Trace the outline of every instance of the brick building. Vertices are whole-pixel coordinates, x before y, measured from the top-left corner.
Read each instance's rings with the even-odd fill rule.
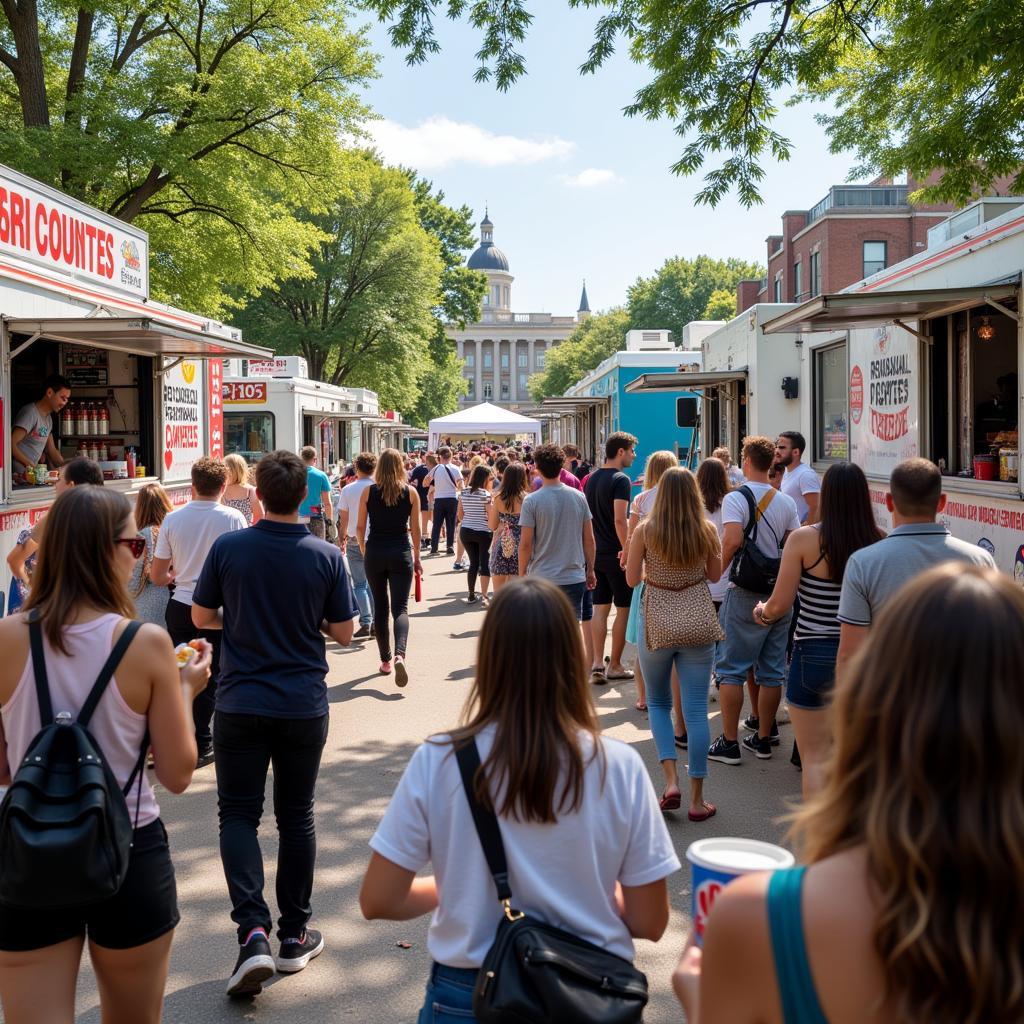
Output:
[[[879,178],[866,185],[839,185],[831,187],[826,196],[811,209],[785,212],[782,217],[782,233],[767,237],[767,276],[760,281],[742,281],[737,288],[737,308],[740,313],[757,303],[801,302],[822,293],[833,293],[926,249],[928,229],[945,219],[955,204],[909,205],[907,195],[933,180],[897,184],[886,178]]]

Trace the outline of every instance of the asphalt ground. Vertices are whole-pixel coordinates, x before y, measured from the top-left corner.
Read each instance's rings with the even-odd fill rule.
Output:
[[[235,1003],[223,992],[238,951],[218,850],[214,767],[201,768],[183,796],[157,792],[176,865],[181,921],[176,933],[166,992],[164,1021],[196,1024],[248,1021],[312,1023],[350,1021],[360,1024],[410,1024],[416,1020],[430,963],[425,943],[428,918],[399,923],[363,921],[358,908],[358,890],[369,855],[368,842],[414,749],[427,736],[456,722],[472,678],[476,642],[484,611],[464,602],[466,574],[452,571],[450,558],[425,559],[424,601],[412,606],[408,688],[399,691],[391,677],[380,677],[375,644],[329,649],[330,731],[317,789],[318,860],[313,899],[314,925],[326,935],[326,951],[301,974],[271,979],[257,999]],[[792,729],[783,724],[781,745],[767,762],[746,754],[740,767],[711,763],[705,794],[719,809],[708,823],[690,824],[684,811],[665,816],[681,861],[691,841],[713,835],[750,837],[779,843],[786,830],[779,817],[799,794],[800,776],[789,763]],[[660,943],[637,941],[637,965],[649,975],[651,999],[645,1019],[650,1024],[680,1022],[683,1014],[671,991],[670,976],[689,928],[689,873],[686,867],[669,879],[672,908],[670,924]],[[660,790],[661,775],[645,713],[635,710],[635,686],[631,681],[593,688],[604,732],[637,747]],[[80,976],[77,1020],[85,1024],[101,1024],[96,984],[86,956]],[[266,863],[266,889],[273,912],[276,839],[269,786],[261,839]],[[713,737],[719,731],[717,702],[708,704]]]

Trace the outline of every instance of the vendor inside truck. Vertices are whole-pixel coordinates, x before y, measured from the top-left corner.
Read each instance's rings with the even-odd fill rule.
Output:
[[[13,422],[11,438],[13,459],[20,466],[18,473],[36,465],[45,463],[52,467],[62,466],[64,460],[54,441],[53,415],[64,408],[71,396],[70,384],[63,376],[52,375],[44,379],[41,398],[24,406],[18,412]]]

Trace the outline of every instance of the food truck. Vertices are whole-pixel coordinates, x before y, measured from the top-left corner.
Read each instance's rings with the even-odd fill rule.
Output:
[[[30,473],[11,456],[12,429],[19,410],[42,397],[43,380],[58,373],[70,383],[71,401],[50,420],[55,444],[65,460],[81,454],[99,461],[108,485],[132,496],[147,482],[161,482],[177,505],[190,498],[190,466],[199,456],[223,454],[222,393],[223,359],[233,357],[268,358],[270,351],[244,343],[238,330],[210,319],[150,300],[147,234],[6,167],[0,166],[0,549],[0,615],[4,611],[11,581],[6,559],[21,531],[43,518],[54,499],[53,477],[45,464]]]
[[[999,567],[1024,583],[1024,506],[1019,465],[1020,380],[1024,367],[1024,337],[1020,320],[1021,274],[1024,263],[1024,198],[1001,197],[979,200],[930,230],[927,249],[837,294],[822,295],[779,314],[764,326],[770,341],[799,333],[807,351],[800,397],[801,421],[815,468],[822,472],[836,459],[850,458],[867,473],[877,517],[883,528],[892,526],[883,500],[892,466],[904,458],[923,455],[942,469],[947,503],[941,519],[955,536],[989,549]]]
[[[604,441],[615,431],[627,431],[638,438],[635,477],[642,473],[647,456],[655,450],[673,450],[684,462],[690,454],[696,435],[696,405],[693,394],[667,394],[652,400],[644,400],[627,392],[626,384],[638,377],[699,373],[702,357],[699,346],[702,335],[718,326],[718,322],[696,322],[685,327],[682,348],[674,347],[671,332],[666,330],[630,330],[626,337],[626,348],[605,360],[560,396],[549,398],[527,414],[546,422],[549,439],[557,443],[575,443],[587,458],[602,462]]]
[[[400,438],[412,429],[393,413],[380,414],[378,395],[372,390],[331,385],[308,378],[306,360],[297,356],[277,356],[270,360],[229,360],[223,387],[225,453],[237,452],[253,463],[265,452],[279,447],[297,452],[304,444],[316,447],[321,467],[332,467],[340,461],[349,461],[361,450],[379,451],[388,446],[400,447]]]

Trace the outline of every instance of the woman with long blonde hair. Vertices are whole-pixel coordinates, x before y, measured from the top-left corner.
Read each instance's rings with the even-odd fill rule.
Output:
[[[545,579],[530,577],[510,581],[495,597],[481,628],[474,681],[459,727],[430,739],[416,751],[371,842],[373,853],[359,895],[364,917],[405,920],[434,912],[426,942],[433,961],[419,1024],[455,1020],[473,1024],[472,1000],[476,978],[503,912],[479,842],[454,751],[475,744],[481,764],[472,778],[476,798],[499,818],[513,900],[545,922],[572,929],[577,935],[631,961],[634,938],[660,939],[668,920],[667,878],[679,865],[643,763],[633,747],[602,736],[591,696],[577,617],[562,590]],[[416,877],[429,862],[433,874]]]
[[[719,580],[722,570],[721,543],[714,525],[705,517],[702,497],[695,476],[688,469],[670,468],[662,475],[652,511],[636,530],[628,555],[626,571],[627,583],[635,587],[644,579],[645,590],[638,632],[638,655],[647,684],[651,728],[666,782],[661,802],[663,811],[679,809],[682,799],[678,784],[675,741],[671,718],[671,675],[674,667],[679,678],[689,750],[688,772],[690,780],[689,818],[693,821],[707,820],[717,809],[703,799],[703,783],[707,773],[707,752],[710,745],[707,706],[715,639],[721,635],[707,583]],[[678,626],[703,626],[684,638]]]
[[[134,600],[136,617],[163,627],[166,620],[166,609],[170,594],[167,586],[157,586],[150,578],[150,571],[162,522],[173,507],[167,491],[158,483],[150,483],[141,488],[136,498],[134,512],[138,532],[145,542],[144,556],[137,560],[128,588],[129,594]]]
[[[242,513],[250,526],[263,518],[263,507],[250,480],[249,466],[244,457],[237,453],[230,453],[224,457],[224,464],[228,472],[228,482],[221,500],[222,504],[236,509]]]
[[[420,509],[417,489],[407,483],[403,459],[397,450],[387,447],[378,458],[373,484],[360,495],[357,529],[357,540],[364,557],[366,575],[373,599],[375,636],[381,660],[380,671],[384,676],[392,672],[392,654],[388,614],[393,617],[395,638],[394,665],[396,684],[403,688],[408,682],[406,658],[409,627],[408,602],[414,574],[422,573],[420,558]]]
[[[660,450],[651,453],[647,459],[643,476],[644,490],[634,499],[627,525],[626,555],[628,560],[629,543],[637,527],[653,506],[659,481],[667,470],[679,465],[677,456],[669,450]],[[637,644],[637,633],[640,604],[643,592],[643,583],[633,590],[627,625],[626,640],[630,643]],[[635,707],[640,711],[647,711],[645,683],[639,660],[634,668],[637,696]],[[683,722],[678,683],[673,673],[673,697],[677,720],[680,726]]]
[[[706,927],[702,952],[688,949],[673,979],[691,1024],[796,1024],[803,1021],[952,1024],[1016,1024],[1024,1019],[1024,744],[1024,707],[1019,694],[1024,672],[1024,593],[1009,577],[992,570],[947,563],[917,577],[891,598],[858,655],[839,676],[833,712],[835,739],[823,789],[795,816],[794,833],[804,866],[776,873],[747,875],[721,891]]]

